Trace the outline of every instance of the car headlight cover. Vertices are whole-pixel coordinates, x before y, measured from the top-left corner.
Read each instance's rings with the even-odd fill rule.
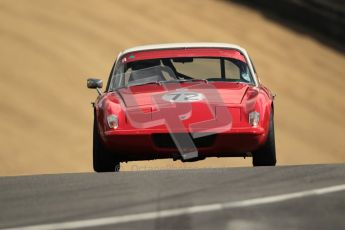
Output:
[[[249,122],[253,127],[257,127],[259,123],[260,117],[260,113],[259,113],[255,111],[254,111],[250,113],[249,114]]]
[[[108,115],[107,118],[108,126],[113,129],[117,129],[118,127],[118,117],[116,115],[110,114],[112,115]]]

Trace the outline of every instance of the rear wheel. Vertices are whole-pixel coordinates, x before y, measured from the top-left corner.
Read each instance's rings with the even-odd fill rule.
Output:
[[[114,155],[110,153],[105,149],[101,140],[97,126],[96,121],[94,121],[93,134],[93,165],[94,171],[99,172],[116,172],[120,170],[120,162],[116,159]]]
[[[270,118],[269,131],[267,139],[264,145],[262,146],[257,150],[252,152],[253,164],[253,166],[275,166],[276,164],[276,158],[275,139],[274,126],[273,113],[272,113]]]

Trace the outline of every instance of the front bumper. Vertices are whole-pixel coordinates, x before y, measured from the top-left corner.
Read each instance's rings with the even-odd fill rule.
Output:
[[[169,132],[165,129],[135,129],[131,130],[112,130],[104,132],[103,139],[105,145],[109,151],[117,155],[122,161],[169,158],[174,158],[179,152],[173,141]],[[200,157],[212,157],[235,156],[243,156],[247,153],[257,149],[265,142],[267,134],[264,128],[260,127],[244,127],[238,128],[233,127],[229,132],[217,133],[213,134],[207,133],[203,133],[202,137],[196,138],[191,137]],[[174,130],[177,135],[182,132]]]

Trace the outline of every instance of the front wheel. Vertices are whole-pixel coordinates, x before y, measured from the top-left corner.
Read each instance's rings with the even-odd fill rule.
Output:
[[[97,121],[94,121],[93,130],[93,165],[94,171],[99,172],[116,172],[120,170],[120,162],[115,158],[113,154],[109,153],[104,147],[100,137],[96,122]]]
[[[257,150],[252,152],[253,164],[253,166],[275,166],[276,164],[276,155],[275,142],[274,123],[273,116],[273,112],[272,110],[270,118],[269,131],[267,139],[264,145],[262,146]]]

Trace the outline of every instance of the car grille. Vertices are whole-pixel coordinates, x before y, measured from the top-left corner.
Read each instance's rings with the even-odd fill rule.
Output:
[[[176,146],[170,134],[152,134],[153,143],[158,147],[161,148],[176,148]],[[191,135],[189,134],[193,141],[194,145],[198,148],[203,148],[212,146],[215,140],[216,136],[215,134],[210,135],[193,139]],[[177,133],[174,135],[181,135],[183,134]]]

